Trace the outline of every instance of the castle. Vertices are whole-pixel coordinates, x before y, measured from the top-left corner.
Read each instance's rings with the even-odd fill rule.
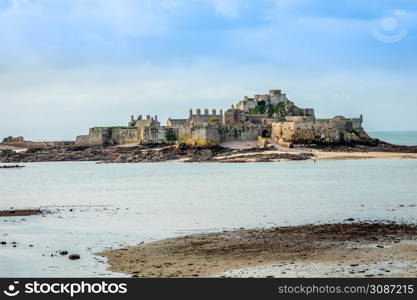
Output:
[[[129,144],[141,144],[187,142],[197,145],[204,145],[217,144],[228,141],[258,140],[260,138],[269,139],[285,147],[291,147],[296,144],[308,145],[315,144],[366,144],[371,143],[373,139],[368,136],[362,126],[363,118],[346,118],[340,115],[330,119],[316,119],[314,109],[297,107],[281,90],[270,90],[264,95],[255,95],[252,99],[246,96],[238,103],[225,111],[206,110],[197,109],[194,114],[190,108],[188,118],[184,119],[168,119],[165,126],[161,125],[156,115],[152,117],[149,115],[144,118],[140,115],[136,118],[132,115],[128,126],[108,127],[99,127],[91,128],[88,135],[81,135],[76,138],[76,145],[97,146],[105,146]]]

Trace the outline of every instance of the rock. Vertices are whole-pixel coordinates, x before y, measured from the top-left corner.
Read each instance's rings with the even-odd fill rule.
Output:
[[[360,265],[358,264],[352,264],[349,266],[354,267],[358,267]]]
[[[16,165],[7,165],[3,166],[0,166],[0,169],[5,169],[20,168],[24,168],[24,166]]]
[[[7,243],[8,242],[3,241],[1,242],[0,243],[2,245],[6,245]]]
[[[384,246],[382,245],[378,245],[375,247],[380,248],[384,248]]]
[[[65,256],[63,255],[68,255],[68,251],[60,251],[59,254]]]
[[[80,255],[78,254],[72,254],[67,257],[71,260],[76,260],[80,259]]]

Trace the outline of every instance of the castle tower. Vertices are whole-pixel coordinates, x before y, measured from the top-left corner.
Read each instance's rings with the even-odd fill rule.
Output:
[[[196,112],[196,120],[199,121],[200,119],[201,113],[201,109],[197,109]]]
[[[274,95],[280,95],[281,94],[281,90],[270,90],[268,91],[269,95],[273,96]]]
[[[189,109],[189,117],[191,118],[193,114],[193,110],[191,109]]]
[[[204,115],[209,115],[209,110],[206,108],[204,111]]]
[[[215,116],[216,116],[216,109],[213,109],[212,111],[212,115]]]

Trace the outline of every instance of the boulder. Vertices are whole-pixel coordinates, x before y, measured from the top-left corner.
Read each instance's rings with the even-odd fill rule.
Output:
[[[80,259],[80,255],[78,254],[72,254],[67,257],[71,260],[76,260]]]

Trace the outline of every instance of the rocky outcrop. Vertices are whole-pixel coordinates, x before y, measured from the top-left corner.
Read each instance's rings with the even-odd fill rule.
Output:
[[[16,165],[3,165],[5,166],[0,166],[0,169],[7,169],[20,168],[24,168],[24,166]]]
[[[60,161],[93,161],[107,163],[132,163],[155,162],[177,161],[188,162],[265,162],[285,160],[305,160],[313,158],[315,156],[308,151],[298,151],[289,153],[270,148],[231,149],[222,147],[218,145],[204,146],[200,147],[183,144],[168,145],[164,144],[152,144],[148,145],[100,147],[74,146],[31,148],[25,151],[4,150],[0,151],[0,162],[7,163],[39,162]],[[376,144],[318,144],[310,145],[310,148],[317,148],[322,150],[342,152],[385,152],[408,153],[417,153],[417,146],[404,146],[394,145],[376,140]]]
[[[151,145],[142,145],[127,147],[92,147],[82,146],[62,147],[40,148],[30,148],[24,152],[18,152],[10,150],[6,150],[0,151],[0,162],[35,162],[58,161],[97,161],[107,163],[128,163],[151,162],[179,161],[188,162],[262,162],[282,160],[302,160],[311,158],[313,156],[309,153],[301,154],[290,154],[286,153],[276,154],[272,154],[268,153],[269,149],[254,148],[250,149],[235,150],[222,147],[218,145],[200,147],[190,146],[186,144],[168,145],[153,144]]]

